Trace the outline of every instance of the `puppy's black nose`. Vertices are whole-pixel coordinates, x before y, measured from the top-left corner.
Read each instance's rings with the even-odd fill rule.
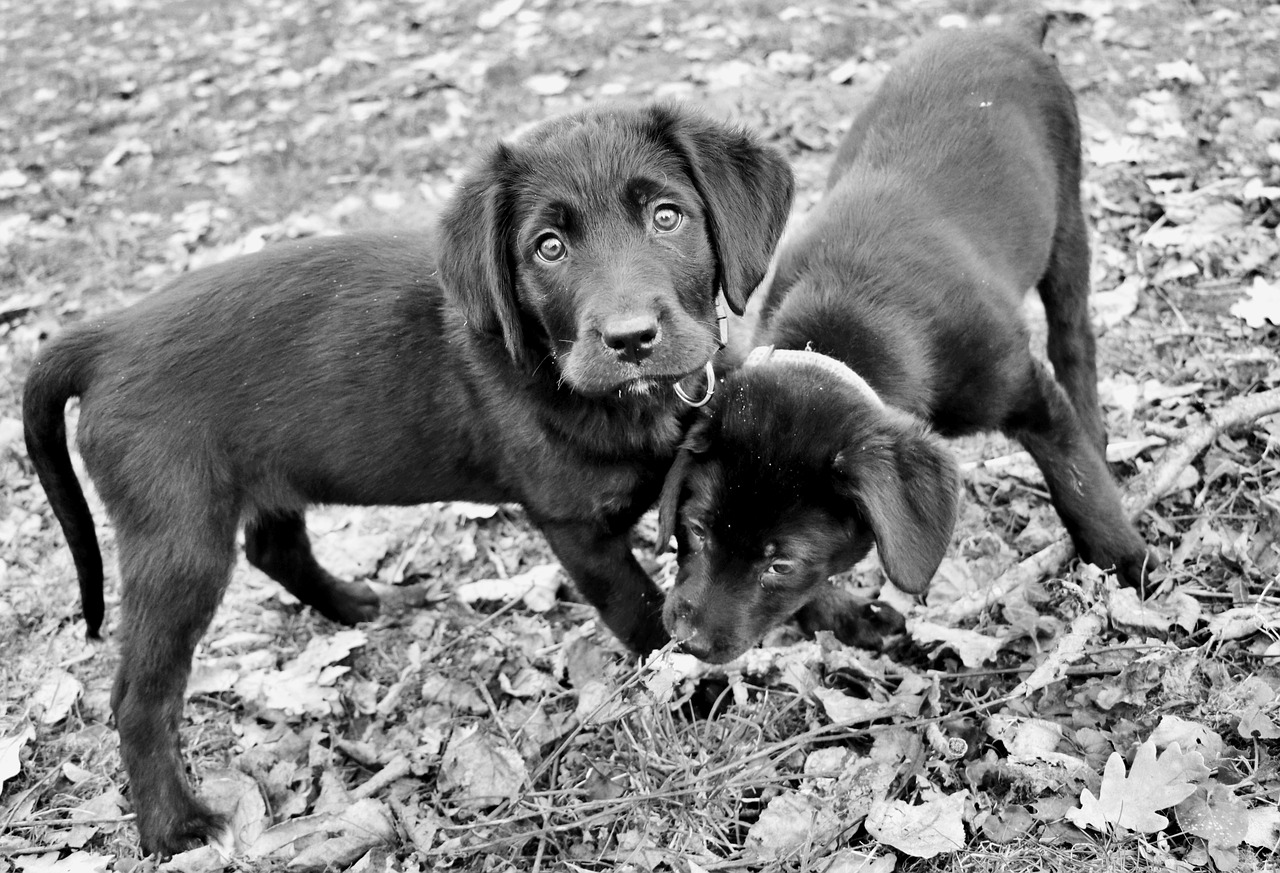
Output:
[[[636,315],[616,318],[608,321],[600,331],[603,344],[618,355],[620,359],[633,362],[642,361],[650,355],[659,335],[659,326],[655,317],[648,315]]]
[[[707,661],[713,649],[706,640],[701,638],[693,638],[679,641],[677,645],[680,651],[686,654],[692,655],[700,660]]]

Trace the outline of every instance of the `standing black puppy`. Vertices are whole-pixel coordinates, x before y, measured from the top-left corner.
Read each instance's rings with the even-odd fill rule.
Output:
[[[1040,48],[1045,22],[1026,27],[937,33],[900,57],[842,144],[823,200],[796,233],[782,242],[756,342],[782,351],[760,350],[726,379],[709,422],[692,437],[663,494],[664,532],[676,526],[676,506],[681,504],[680,571],[665,610],[666,627],[689,651],[711,662],[733,659],[771,627],[798,612],[803,624],[858,641],[865,615],[824,580],[861,559],[875,542],[888,577],[907,592],[923,592],[939,564],[954,528],[958,482],[955,462],[934,436],[998,429],[1021,441],[1043,471],[1054,503],[1083,559],[1116,570],[1125,584],[1141,585],[1147,556],[1143,541],[1127,518],[1104,458],[1106,438],[1096,392],[1095,353],[1088,308],[1089,252],[1079,190],[1081,171],[1079,127],[1072,94],[1052,61]],[[1050,371],[1032,356],[1019,305],[1029,287],[1037,287],[1047,312]]]
[[[103,617],[102,563],[90,514],[69,458],[63,411],[69,397],[80,397],[79,446],[116,530],[122,585],[122,654],[112,699],[144,852],[176,853],[210,837],[221,822],[193,793],[184,775],[178,727],[194,647],[208,626],[230,576],[237,528],[243,523],[249,560],[318,612],[346,624],[374,617],[379,602],[368,586],[335,579],[313,559],[303,518],[310,503],[407,504],[458,499],[522,503],[582,593],[626,646],[640,653],[665,644],[660,593],[629,551],[628,529],[656,497],[689,416],[672,388],[687,377],[690,394],[717,348],[716,289],[737,312],[762,276],[790,208],[793,176],[782,158],[747,134],[678,107],[589,111],[548,122],[514,144],[495,147],[466,178],[442,219],[439,243],[409,235],[333,237],[285,245],[196,272],[134,307],[71,329],[39,355],[25,388],[24,419],[28,451],[75,557],[89,634],[96,637]]]

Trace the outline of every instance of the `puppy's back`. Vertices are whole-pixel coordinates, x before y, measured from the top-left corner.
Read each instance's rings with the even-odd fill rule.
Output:
[[[1023,126],[1023,138],[1034,138],[1039,130],[1060,130],[1068,137],[1077,127],[1072,94],[1052,58],[1039,47],[1047,24],[1044,16],[1025,16],[1006,26],[932,32],[898,57],[867,107],[858,114],[840,147],[826,183],[829,190],[839,183],[856,161],[878,166],[893,166],[908,158],[917,177],[926,169],[956,177],[966,175],[952,162],[968,153],[978,157],[994,146],[1001,157],[1011,150],[992,138],[992,130]]]

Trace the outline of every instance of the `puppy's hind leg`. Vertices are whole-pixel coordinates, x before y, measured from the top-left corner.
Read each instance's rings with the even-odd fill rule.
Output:
[[[1096,348],[1088,303],[1090,260],[1087,230],[1076,194],[1073,202],[1060,210],[1061,218],[1047,270],[1037,285],[1046,313],[1048,330],[1047,352],[1058,380],[1063,386],[1092,445],[1105,457],[1107,438],[1097,392]]]
[[[192,511],[167,512],[164,520],[152,515],[145,520],[117,517],[117,536],[122,582],[122,614],[120,660],[111,700],[120,737],[122,758],[130,779],[130,793],[137,815],[143,852],[167,855],[200,846],[222,828],[224,819],[200,801],[186,780],[179,730],[185,691],[195,646],[207,628],[229,580],[234,558],[235,517],[230,512],[215,521]]]
[[[1098,452],[1061,387],[1038,360],[1031,362],[1019,409],[1002,428],[1026,447],[1045,477],[1055,507],[1082,558],[1102,568],[1114,567],[1122,583],[1143,590],[1145,570],[1149,561],[1145,543],[1125,513],[1119,489],[1110,474],[1103,455]]]
[[[315,559],[306,531],[304,515],[300,512],[275,512],[260,515],[250,521],[245,530],[246,554],[250,563],[278,582],[301,601],[331,620],[348,625],[375,618],[379,611],[379,597],[367,584],[343,581],[328,573]]]

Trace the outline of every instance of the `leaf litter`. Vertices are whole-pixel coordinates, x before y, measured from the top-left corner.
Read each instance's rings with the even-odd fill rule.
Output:
[[[960,442],[968,495],[954,545],[924,605],[882,590],[908,617],[908,633],[880,655],[781,629],[734,664],[715,669],[669,652],[633,664],[565,587],[563,573],[517,509],[471,505],[315,512],[308,519],[326,565],[377,585],[390,605],[383,619],[354,631],[334,629],[242,565],[198,657],[183,722],[186,751],[203,793],[232,817],[226,841],[169,860],[166,869],[571,869],[770,870],[1009,869],[1012,859],[1053,868],[1270,870],[1280,838],[1280,466],[1280,424],[1266,398],[1280,386],[1276,269],[1280,245],[1280,92],[1273,77],[1280,18],[1268,4],[1193,9],[1167,0],[1062,2],[1048,41],[1078,93],[1086,138],[1086,192],[1094,234],[1093,302],[1112,461],[1162,558],[1160,595],[1141,602],[1104,573],[1071,562],[1034,465],[997,437]],[[14,870],[141,870],[108,704],[115,649],[82,643],[69,558],[21,450],[17,390],[40,340],[54,327],[134,300],[176,273],[288,238],[429,221],[477,145],[590,99],[678,96],[756,127],[795,161],[801,213],[815,200],[850,110],[895,53],[928,26],[974,21],[964,4],[704,4],[495,2],[472,8],[432,1],[310,6],[280,0],[208,9],[150,2],[79,12],[58,0],[33,15],[1,0],[13,73],[0,87],[12,119],[0,122],[0,354],[1,445],[0,600],[6,708],[0,720],[1,850]],[[643,521],[636,553],[659,578],[671,577],[670,557],[653,558],[654,520]],[[873,561],[836,582],[873,592],[883,581]]]

